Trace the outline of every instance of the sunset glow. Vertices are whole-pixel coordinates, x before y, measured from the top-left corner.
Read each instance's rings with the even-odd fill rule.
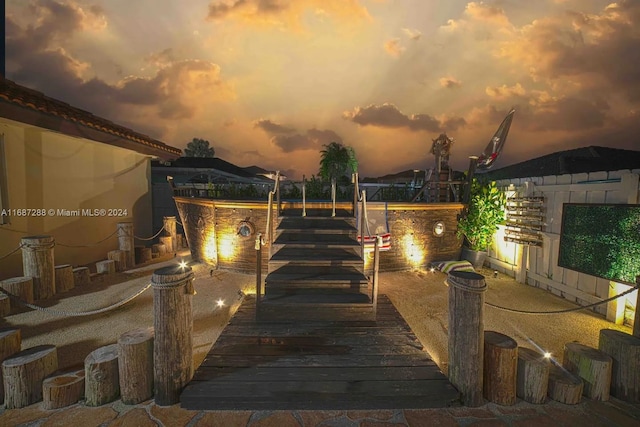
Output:
[[[465,169],[470,155],[479,155],[512,105],[517,108],[507,145],[495,168],[561,150],[592,145],[639,149],[640,77],[637,66],[640,48],[640,2],[627,0],[544,0],[536,2],[401,0],[203,0],[184,2],[173,0],[6,0],[6,76],[11,80],[182,149],[194,137],[210,140],[217,156],[243,167],[252,165],[277,170],[294,179],[317,174],[321,146],[335,140],[354,147],[358,156],[361,177],[434,167],[430,141],[444,131],[455,139],[450,162],[455,169]]]

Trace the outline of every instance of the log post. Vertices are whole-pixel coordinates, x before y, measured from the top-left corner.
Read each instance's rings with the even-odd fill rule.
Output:
[[[491,402],[506,406],[514,405],[516,401],[517,353],[517,344],[515,340],[503,334],[493,331],[485,331],[484,336],[484,355],[483,378],[483,389],[484,397]]]
[[[124,271],[128,268],[127,261],[127,254],[125,251],[117,250],[112,250],[107,253],[107,259],[115,261],[115,271],[120,272]]]
[[[483,308],[486,283],[483,276],[474,272],[453,271],[448,274],[447,282],[449,289],[449,339],[448,343],[449,357],[449,369],[448,373],[451,383],[461,392],[463,405],[473,407],[483,405],[483,355],[484,339]]]
[[[74,285],[79,287],[86,286],[90,284],[90,271],[88,267],[78,267],[73,269]]]
[[[192,377],[193,373],[193,362],[192,333],[193,327],[191,297],[193,293],[193,274],[190,267],[171,266],[155,270],[152,276],[152,284],[154,291],[154,381],[155,401],[157,405],[165,406],[177,403],[182,390]]]
[[[139,264],[143,264],[148,262],[152,260],[152,249],[147,247],[140,247],[139,254],[138,262]]]
[[[599,349],[603,352],[612,357],[612,377],[610,394],[622,400],[635,403],[640,403],[640,338],[615,330],[605,329],[600,331],[599,340]]]
[[[161,236],[159,239],[161,244],[165,246],[167,254],[174,253],[176,252],[173,249],[174,245],[172,241],[172,237],[170,236]]]
[[[2,366],[5,395],[5,408],[10,409],[15,409],[25,407],[42,400],[42,383],[45,378],[58,369],[57,351],[55,346],[51,345],[40,345],[17,353],[2,362]]]
[[[538,352],[528,348],[522,347],[518,347],[517,374],[516,395],[529,403],[537,404],[541,404],[545,402],[548,388],[550,365],[550,361]]]
[[[2,362],[11,356],[19,352],[21,348],[21,333],[20,329],[14,328],[7,328],[0,331],[0,364]],[[0,403],[4,401],[4,385],[2,370],[0,368]]]
[[[163,217],[164,229],[165,236],[171,237],[171,246],[167,246],[167,252],[171,253],[175,253],[177,251],[177,247],[176,242],[177,242],[176,221],[176,216],[170,216],[168,217]]]
[[[574,342],[565,344],[563,358],[563,367],[580,377],[584,383],[583,394],[593,400],[608,401],[610,392],[612,367],[612,357],[596,349]]]
[[[152,397],[153,395],[153,381],[154,377],[153,362],[153,328],[147,328],[145,329],[135,329],[121,335],[118,340],[119,375],[121,395],[122,402],[128,405],[132,405],[140,403]]]
[[[7,295],[0,293],[0,318],[3,318],[11,314],[11,306],[10,299]]]
[[[23,275],[27,277],[33,277],[34,296],[35,300],[51,298],[55,293],[54,251],[55,241],[52,236],[40,235],[38,236],[30,236],[21,238],[22,249]]]
[[[548,396],[552,399],[561,403],[572,405],[580,403],[584,385],[582,379],[576,375],[555,364],[551,364],[550,366],[548,386]]]
[[[152,247],[152,252],[158,254],[158,256],[164,256],[166,253],[167,252],[166,247],[164,244],[153,244]]]
[[[117,224],[118,228],[118,242],[119,244],[118,249],[125,252],[126,264],[129,268],[135,267],[134,240],[134,231],[132,222],[121,222]]]
[[[44,380],[42,385],[43,393],[43,409],[49,410],[61,408],[75,404],[84,397],[85,385],[85,373],[84,369],[77,369],[52,375]]]
[[[34,303],[34,279],[31,277],[16,277],[14,278],[6,279],[0,282],[0,287],[9,293],[23,301],[29,303]]]
[[[73,267],[70,265],[67,264],[63,265],[55,266],[55,285],[56,293],[63,292],[70,290],[74,288],[74,282]]]
[[[111,274],[115,274],[116,270],[115,265],[115,261],[113,260],[104,260],[96,262],[96,267],[97,273]]]
[[[120,393],[118,363],[118,348],[117,344],[111,344],[96,349],[85,358],[84,366],[85,372],[85,404],[88,406],[100,406],[113,401],[119,397]]]

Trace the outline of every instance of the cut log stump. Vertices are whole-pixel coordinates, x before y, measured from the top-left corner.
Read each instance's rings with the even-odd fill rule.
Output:
[[[163,256],[167,253],[166,248],[167,247],[163,244],[162,243],[158,244],[153,244],[152,247],[152,251],[153,253],[157,253],[159,256]]]
[[[40,345],[17,353],[2,362],[2,366],[5,395],[5,407],[8,409],[13,409],[25,407],[42,400],[42,382],[49,375],[58,369],[57,351],[55,346],[51,345]]]
[[[78,267],[73,269],[74,281],[74,285],[79,287],[86,286],[90,284],[90,271],[88,267]]]
[[[601,351],[578,343],[573,342],[565,344],[563,359],[563,366],[571,372],[582,378],[584,384],[583,393],[585,396],[594,400],[607,401],[609,398],[611,381],[612,363],[612,357]]]
[[[163,236],[159,238],[161,245],[162,243],[165,247],[166,253],[171,253],[175,252],[173,249],[173,240],[171,236]]]
[[[610,394],[622,400],[634,403],[640,403],[640,338],[615,330],[605,329],[600,331],[599,342],[599,349],[603,352],[612,357],[612,379],[611,383]]]
[[[43,382],[43,408],[48,410],[61,408],[75,404],[84,397],[85,385],[85,373],[84,369],[77,369],[55,374],[47,378]]]
[[[115,274],[116,271],[115,262],[114,260],[104,260],[96,262],[96,269],[98,273],[111,274]]]
[[[550,365],[548,388],[548,395],[551,399],[561,403],[573,405],[580,402],[583,390],[583,382],[581,378],[560,366],[553,364]]]
[[[8,328],[0,330],[0,364],[1,362],[19,352],[21,348],[21,334],[20,329],[14,328]],[[0,404],[4,399],[4,391],[2,369],[0,369]]]
[[[55,240],[52,236],[42,235],[24,237],[21,239],[22,249],[23,273],[25,277],[33,277],[33,295],[36,300],[51,298],[55,293],[55,274],[54,253]]]
[[[120,395],[118,364],[118,344],[112,344],[96,349],[85,358],[85,404],[88,406],[100,406],[113,401],[117,399]]]
[[[517,374],[516,395],[527,402],[535,404],[541,404],[545,402],[547,394],[550,368],[550,361],[538,352],[528,348],[518,347]]]
[[[152,327],[144,329],[136,329],[125,333],[120,336],[118,340],[119,376],[121,395],[121,399],[123,403],[131,405],[140,403],[152,397],[154,384],[153,357],[153,340],[154,336]]]
[[[152,260],[152,248],[144,247],[140,247],[139,251],[139,255],[137,259],[137,263],[139,264],[146,263]]]
[[[6,279],[0,282],[0,286],[7,292],[15,296],[21,300],[28,303],[34,303],[34,292],[33,277],[15,277],[13,278]]]
[[[121,272],[126,270],[128,268],[127,263],[127,252],[122,250],[113,250],[108,252],[107,256],[109,260],[115,261],[115,268],[117,272]]]
[[[74,288],[74,283],[73,266],[66,264],[68,265],[61,265],[55,266],[55,293],[65,292]]]
[[[516,402],[516,386],[517,370],[518,348],[516,341],[509,337],[500,333],[493,331],[484,331],[484,356],[483,379],[483,387],[484,397],[491,402],[501,405],[514,405]]]
[[[3,318],[11,314],[11,306],[10,299],[7,295],[3,294],[0,294],[0,318]]]

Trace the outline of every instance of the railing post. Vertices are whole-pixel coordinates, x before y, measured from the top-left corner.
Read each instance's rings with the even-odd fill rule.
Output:
[[[378,291],[379,269],[379,263],[380,247],[382,243],[382,237],[376,235],[374,247],[374,257],[373,262],[374,266],[373,271],[372,299],[373,310],[375,314],[377,307]]]
[[[269,245],[269,256],[271,256],[271,252],[272,230],[272,220],[273,198],[273,192],[269,191],[268,196],[267,219],[266,229],[267,237],[267,241]]]
[[[352,182],[354,185],[353,209],[353,215],[355,218],[356,214],[359,192],[358,173],[356,172],[352,174]]]
[[[332,177],[331,182],[331,188],[332,208],[332,217],[335,217],[336,213],[336,179]]]
[[[366,191],[362,189],[362,198],[360,216],[360,226],[361,248],[361,256],[364,261],[365,252],[364,249],[364,244],[365,220],[366,198]]]
[[[281,205],[280,186],[280,171],[276,171],[276,187],[277,207],[277,216],[279,216],[281,211]]]
[[[302,186],[302,216],[305,217],[306,215],[306,180],[305,175],[303,175]]]
[[[261,299],[262,278],[261,280],[262,252],[262,234],[258,233],[256,237],[255,243],[256,257],[257,258],[256,265],[256,319],[258,316],[259,307]]]

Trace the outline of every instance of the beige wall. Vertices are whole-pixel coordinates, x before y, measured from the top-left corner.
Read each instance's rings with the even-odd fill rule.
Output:
[[[56,243],[54,254],[56,264],[84,265],[106,258],[106,253],[118,247],[117,237],[113,236],[100,244],[95,244],[114,232],[118,222],[134,221],[134,235],[146,237],[152,235],[151,224],[150,166],[148,157],[132,151],[80,138],[71,137],[0,118],[0,133],[4,134],[7,173],[9,209],[35,209],[56,210],[53,215],[22,217],[13,214],[8,225],[0,225],[0,258],[20,245],[20,238],[27,235],[45,234],[54,236]],[[22,258],[19,250],[16,254],[0,260],[0,279],[22,275]],[[60,216],[58,209],[76,210],[89,209],[117,209],[126,210],[126,216],[118,216],[120,212],[113,212],[115,216]]]

